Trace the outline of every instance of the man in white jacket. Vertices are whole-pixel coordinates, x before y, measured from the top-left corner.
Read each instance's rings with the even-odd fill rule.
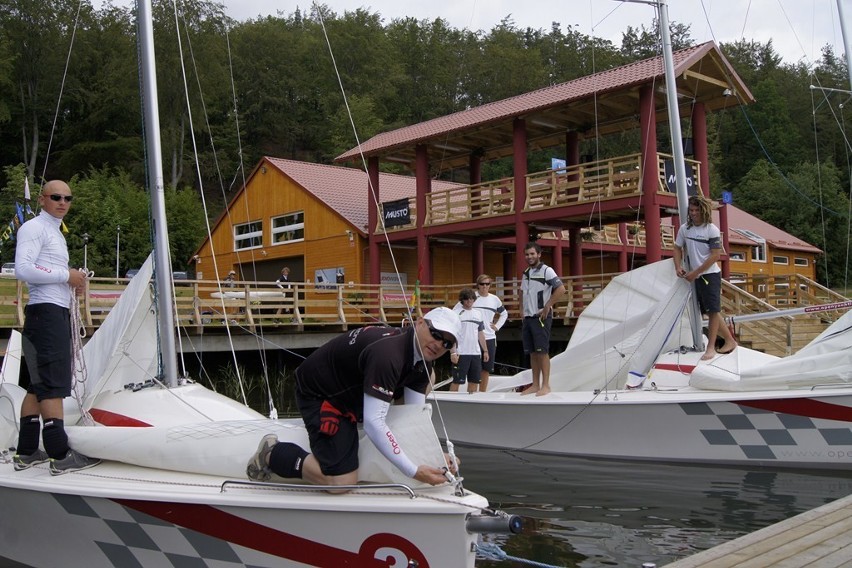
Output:
[[[15,262],[17,278],[29,286],[29,299],[25,312],[23,335],[24,374],[29,376],[27,392],[21,407],[19,440],[13,461],[15,470],[20,471],[50,460],[50,474],[56,475],[88,468],[101,463],[69,448],[67,435],[64,428],[63,399],[71,395],[72,377],[71,326],[69,310],[75,293],[85,285],[86,275],[82,270],[70,269],[67,244],[61,230],[62,220],[70,209],[73,198],[70,187],[64,181],[54,180],[45,184],[38,199],[41,211],[38,216],[24,223],[18,231]],[[40,434],[45,450],[38,448]]]

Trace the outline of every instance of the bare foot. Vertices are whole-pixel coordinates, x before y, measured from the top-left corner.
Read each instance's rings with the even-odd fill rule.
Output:
[[[524,389],[521,393],[521,395],[526,395],[534,393],[536,393],[539,391],[539,387],[531,386]]]
[[[537,393],[536,391],[536,396],[544,396],[550,393],[551,391],[550,387],[542,387]]]
[[[730,344],[726,342],[721,349],[718,350],[718,354],[725,355],[729,354],[735,350],[737,346],[737,342],[731,342]]]
[[[708,349],[701,358],[702,361],[705,361],[710,360],[717,356],[716,350],[712,349]]]

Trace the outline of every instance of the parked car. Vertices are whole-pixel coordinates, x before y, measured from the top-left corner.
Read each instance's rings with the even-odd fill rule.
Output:
[[[0,268],[0,274],[6,275],[10,275],[15,276],[15,263],[13,262],[11,263],[6,263],[2,264],[2,268]]]
[[[185,271],[173,271],[173,280],[188,280],[188,273]],[[125,275],[125,278],[131,279],[138,273],[140,269],[136,268],[128,269]]]

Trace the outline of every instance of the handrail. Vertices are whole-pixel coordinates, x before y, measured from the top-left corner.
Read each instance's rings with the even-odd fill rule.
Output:
[[[309,327],[345,330],[351,325],[383,324],[402,325],[410,307],[417,316],[437,306],[454,306],[461,289],[471,284],[407,286],[403,289],[396,285],[291,283],[291,288],[282,290],[271,282],[236,282],[234,286],[221,288],[217,281],[180,280],[175,282],[177,325],[194,330],[198,333],[223,327],[227,323],[236,323],[250,331],[256,331],[258,326],[279,328],[283,331],[299,331]],[[723,282],[723,310],[726,315],[758,313],[790,307],[822,304],[828,301],[848,301],[845,297],[800,275],[747,278],[737,283]],[[617,273],[562,277],[567,292],[554,308],[555,319],[567,324],[582,313]],[[794,321],[789,315],[772,320],[737,323],[741,338],[774,353],[792,353],[795,339],[803,333],[793,334]],[[80,306],[82,319],[90,333],[100,326],[129,280],[95,277],[88,280]],[[23,307],[27,300],[26,287],[13,278],[3,277],[0,281],[0,327],[21,328],[24,320]],[[510,318],[518,320],[520,316],[519,290],[520,280],[495,280],[494,292],[502,298]],[[822,311],[803,321],[830,323],[840,316],[840,312]]]
[[[636,153],[567,166],[561,169],[552,169],[525,174],[526,198],[522,204],[515,203],[515,183],[513,178],[506,178],[446,189],[429,191],[425,196],[426,210],[423,214],[423,226],[428,227],[513,214],[519,206],[524,213],[549,208],[579,205],[611,199],[642,196],[642,154]],[[656,165],[658,182],[656,192],[670,195],[666,182],[665,163],[673,158],[669,154],[657,153]],[[408,197],[408,207],[410,216],[407,224],[385,229],[389,232],[417,228],[418,211],[415,197]],[[698,187],[700,179],[700,162],[690,159],[686,162],[692,167],[694,185]],[[380,219],[373,231],[380,233],[385,230]]]

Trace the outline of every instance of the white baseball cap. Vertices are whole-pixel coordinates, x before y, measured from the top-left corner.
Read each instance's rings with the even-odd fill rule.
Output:
[[[448,333],[457,341],[461,334],[461,322],[459,316],[453,311],[446,307],[439,307],[433,309],[423,316],[428,321],[432,328],[436,329],[443,332]]]

